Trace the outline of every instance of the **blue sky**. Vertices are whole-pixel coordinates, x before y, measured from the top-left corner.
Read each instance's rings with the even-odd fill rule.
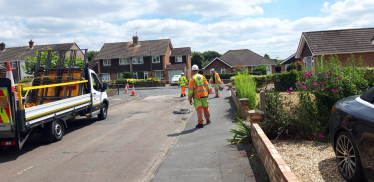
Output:
[[[138,27],[137,34],[140,40],[161,39],[170,38],[175,47],[190,47],[194,51],[203,51],[212,50],[224,53],[229,50],[249,49],[261,55],[268,54],[273,58],[284,59],[295,52],[302,32],[324,30],[374,27],[374,0],[342,0],[338,1],[316,0],[311,1],[291,0],[180,0],[125,0],[114,0],[110,1],[92,0],[88,3],[84,0],[49,1],[41,0],[24,1],[20,0],[0,0],[0,42],[4,42],[7,47],[26,46],[32,34],[36,45],[75,42],[82,48],[87,48],[91,50],[99,50],[104,43],[130,41],[133,34],[134,28]]]

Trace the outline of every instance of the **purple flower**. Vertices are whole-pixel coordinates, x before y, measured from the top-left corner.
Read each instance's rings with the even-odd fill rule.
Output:
[[[324,138],[324,135],[323,137],[322,133],[317,134],[319,135],[319,138]]]
[[[299,88],[304,89],[307,88],[305,87],[307,86],[303,86]]]
[[[322,92],[324,92],[324,89],[321,89]]]
[[[320,121],[319,124],[320,126]]]
[[[316,87],[317,85],[317,83],[315,81],[313,84],[313,87]]]
[[[318,136],[317,135],[317,133],[314,133],[314,137]]]
[[[292,91],[292,87],[291,87],[288,89]]]
[[[337,80],[341,80],[343,78],[339,77],[338,76]]]
[[[323,84],[323,82],[321,82],[318,84],[322,86]]]
[[[325,78],[328,78],[328,74],[327,75],[326,73]]]
[[[305,89],[308,90],[308,87]]]
[[[334,67],[331,67],[331,69],[334,69]]]
[[[301,82],[297,81],[298,84]]]
[[[309,71],[303,75],[305,76],[303,77],[308,78],[306,77],[310,76],[311,73]]]
[[[336,89],[332,89],[333,94],[334,93],[337,93],[339,91]]]
[[[286,92],[289,94],[292,94],[291,91],[287,90]]]
[[[330,72],[327,74],[330,76],[333,74]]]

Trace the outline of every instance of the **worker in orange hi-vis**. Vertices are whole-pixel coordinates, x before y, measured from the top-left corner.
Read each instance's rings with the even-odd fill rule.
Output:
[[[178,87],[181,87],[181,97],[182,97],[186,96],[185,91],[185,87],[187,84],[188,83],[186,77],[185,77],[183,72],[182,71],[181,76],[178,81]]]
[[[216,73],[214,69],[211,69],[211,71],[212,75],[210,79],[210,83],[214,84],[215,91],[216,95],[214,98],[218,98],[219,96],[219,91],[218,93],[219,85],[221,82],[221,80],[218,73]]]
[[[211,123],[210,119],[210,115],[208,105],[208,100],[209,88],[208,83],[206,79],[203,75],[198,74],[199,69],[197,65],[193,65],[191,71],[192,69],[192,77],[189,81],[188,88],[188,99],[191,105],[192,105],[192,97],[193,99],[195,108],[197,111],[198,121],[198,125],[196,125],[196,128],[202,128],[204,127],[203,112],[206,119],[208,125],[209,124]]]

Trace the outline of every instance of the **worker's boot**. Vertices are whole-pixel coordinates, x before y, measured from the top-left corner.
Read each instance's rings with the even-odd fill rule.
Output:
[[[203,124],[200,124],[196,125],[196,128],[204,128],[204,125]]]
[[[183,97],[183,94],[181,94],[181,97]]]
[[[211,122],[212,121],[207,121],[207,124],[210,124]]]

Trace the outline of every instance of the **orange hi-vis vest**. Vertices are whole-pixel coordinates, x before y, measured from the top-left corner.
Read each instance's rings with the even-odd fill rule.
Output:
[[[208,83],[206,79],[203,75],[197,74],[196,74],[189,80],[188,91],[188,99],[191,100],[193,96],[195,98],[200,98],[207,97],[209,93],[209,88]]]

